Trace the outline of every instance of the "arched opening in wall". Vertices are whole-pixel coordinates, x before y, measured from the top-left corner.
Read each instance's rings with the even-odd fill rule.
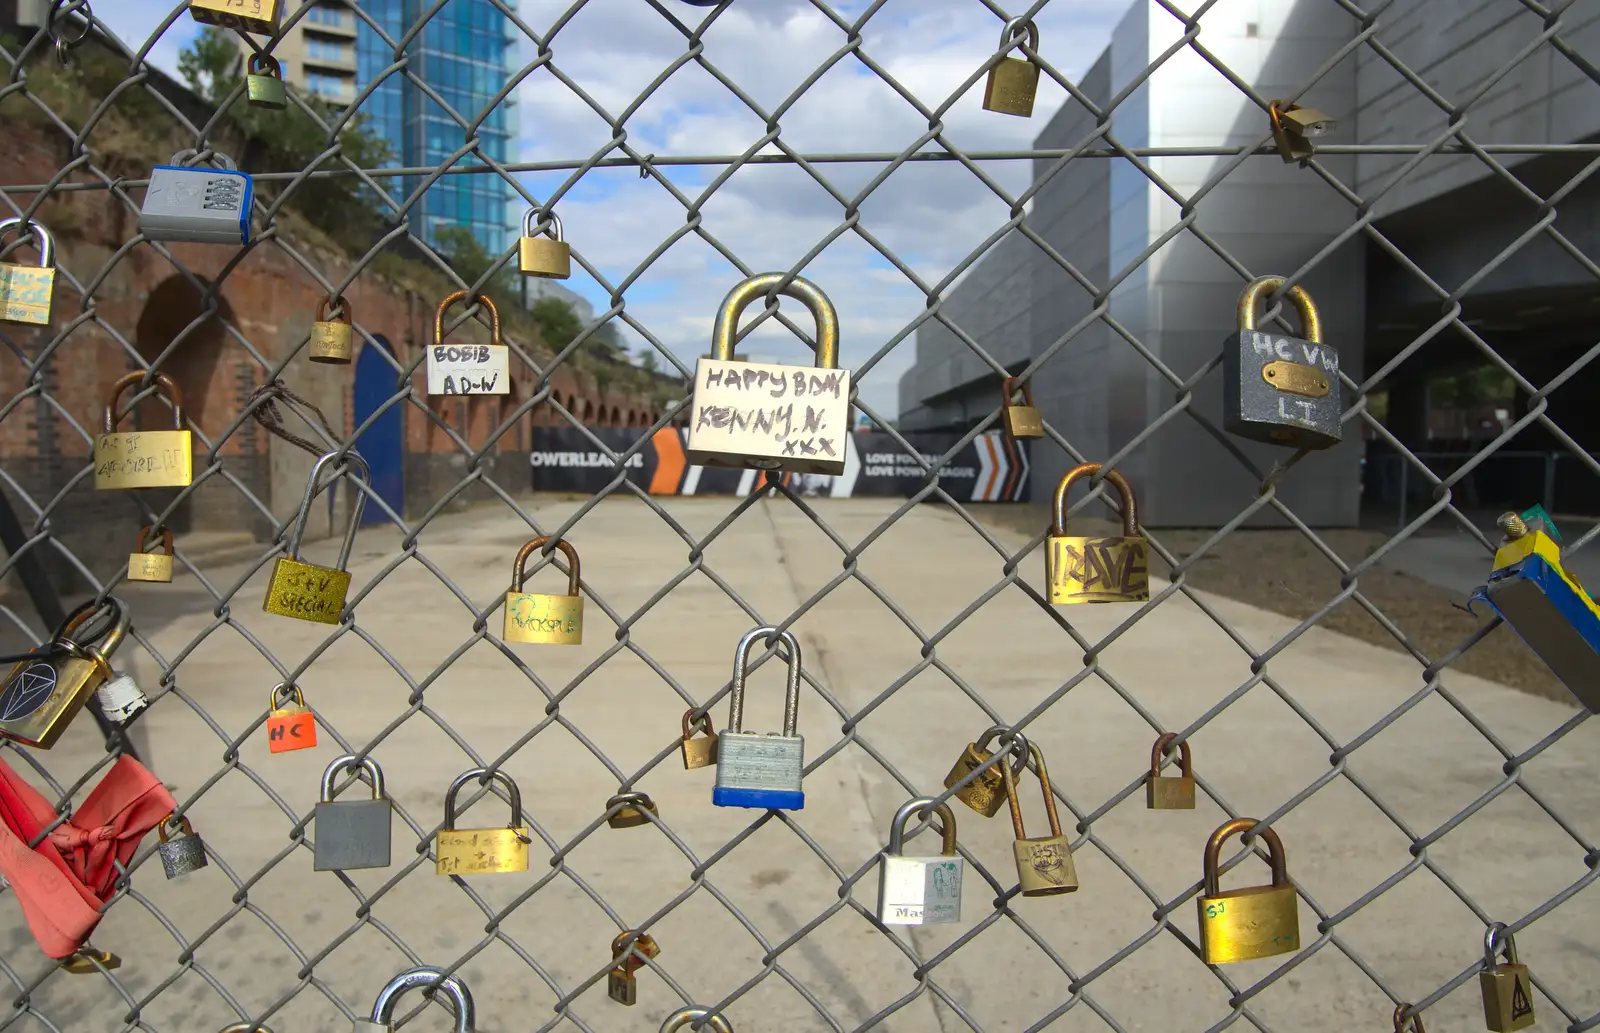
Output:
[[[398,514],[404,516],[404,416],[406,403],[401,402],[387,407],[357,439],[355,446],[369,465],[375,494]],[[363,347],[356,361],[352,396],[353,426],[358,428],[389,401],[396,391],[396,370],[387,357],[393,352],[385,335],[373,334],[373,344]],[[369,502],[362,510],[362,525],[390,522],[383,509]]]
[[[590,427],[595,426],[595,407],[592,401],[586,399],[582,405],[582,413],[580,418],[583,425]]]
[[[614,406],[609,411],[608,425],[614,427],[619,427],[623,425],[621,419],[620,410]]]

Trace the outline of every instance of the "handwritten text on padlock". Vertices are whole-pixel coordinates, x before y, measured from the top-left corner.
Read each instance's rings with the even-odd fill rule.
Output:
[[[1258,355],[1320,367],[1330,374],[1337,374],[1339,367],[1338,353],[1334,350],[1314,343],[1252,331],[1242,331],[1249,340],[1251,350]]]
[[[510,390],[509,363],[509,350],[505,345],[432,345],[427,348],[428,395],[508,394]]]

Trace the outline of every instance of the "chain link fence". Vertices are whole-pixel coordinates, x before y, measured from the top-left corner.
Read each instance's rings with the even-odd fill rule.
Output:
[[[1,420],[8,578],[33,598],[6,597],[9,642],[42,643],[61,615],[45,572],[129,601],[133,628],[114,665],[137,672],[151,703],[124,732],[94,704],[107,752],[83,717],[52,753],[9,745],[2,756],[62,812],[30,845],[48,842],[124,749],[141,752],[205,842],[208,868],[166,883],[155,835],[115,863],[93,946],[119,955],[66,970],[40,954],[14,906],[0,967],[14,992],[0,1028],[66,1030],[346,1030],[395,972],[423,963],[465,979],[483,1030],[652,1028],[681,1007],[703,1006],[740,1030],[1144,1028],[1385,1029],[1420,1016],[1444,1029],[1477,1027],[1483,930],[1504,921],[1531,968],[1539,1026],[1576,1032],[1600,1026],[1592,740],[1582,711],[1447,682],[1449,664],[1499,625],[1491,620],[1447,656],[1427,656],[1393,625],[1409,682],[1336,645],[1295,661],[1335,606],[1367,608],[1359,579],[1395,542],[1443,513],[1494,546],[1455,506],[1451,489],[1525,426],[1542,426],[1573,449],[1563,464],[1600,469],[1544,412],[1547,393],[1591,374],[1588,354],[1545,385],[1528,382],[1453,313],[1444,318],[1531,397],[1525,416],[1441,478],[1367,412],[1367,396],[1438,327],[1361,382],[1345,376],[1344,433],[1382,437],[1435,499],[1371,557],[1341,558],[1270,490],[1295,467],[1290,452],[1212,545],[1270,507],[1340,570],[1341,591],[1308,621],[1271,624],[1188,588],[1182,575],[1207,549],[1180,558],[1146,537],[1174,574],[1138,607],[1052,609],[1035,576],[1046,534],[1007,539],[938,485],[937,470],[863,398],[856,405],[917,460],[927,484],[905,505],[811,499],[771,482],[743,499],[662,500],[621,473],[655,430],[683,422],[695,356],[676,352],[624,304],[627,285],[687,234],[754,276],[699,211],[740,167],[777,161],[800,169],[840,207],[837,227],[786,270],[796,276],[835,238],[854,234],[927,294],[928,308],[850,366],[859,386],[927,320],[940,322],[1001,377],[1007,369],[939,309],[948,284],[1007,233],[1028,233],[1024,207],[940,132],[942,114],[1001,61],[1024,56],[1100,122],[1070,153],[997,156],[1114,162],[1154,177],[1146,158],[1115,141],[1115,107],[1179,51],[1210,62],[1262,109],[1262,140],[1246,150],[1214,148],[1217,181],[1251,161],[1277,161],[1262,97],[1213,58],[1198,30],[1206,11],[1158,4],[1191,31],[1103,108],[1021,35],[942,97],[919,96],[874,60],[861,34],[885,5],[803,5],[841,33],[839,52],[777,109],[761,105],[712,62],[702,35],[730,9],[641,0],[618,17],[667,19],[683,39],[682,58],[616,111],[581,97],[619,129],[541,199],[478,136],[490,111],[458,111],[461,161],[429,169],[364,163],[344,115],[289,88],[290,109],[317,129],[302,168],[258,170],[242,81],[215,107],[195,101],[145,61],[188,10],[177,4],[149,40],[122,40],[77,0],[51,4],[48,28],[5,42],[0,111],[18,128],[5,214],[114,236],[113,246],[59,245],[53,323],[39,330],[6,323]],[[517,389],[489,410],[426,393],[422,348],[397,348],[364,326],[361,289],[391,316],[428,289],[486,291],[519,260],[515,246],[473,270],[418,235],[409,214],[444,176],[502,177],[545,218],[597,168],[634,166],[682,204],[687,220],[620,281],[571,254],[614,303],[562,347],[547,347],[520,314],[504,312]],[[905,933],[879,923],[871,900],[891,812],[910,797],[952,798],[942,773],[989,724],[1021,731],[1053,758],[1056,798],[1084,885],[1074,896],[1024,900],[998,825],[956,806],[967,885],[960,925]],[[712,809],[708,780],[678,771],[677,709],[721,719],[738,630],[759,624],[801,634],[807,805],[801,812]],[[357,494],[394,524],[359,529],[343,620],[325,628],[261,614],[255,602],[290,541],[299,500],[266,489],[305,477],[311,453],[356,451],[387,411],[406,413],[408,449],[442,457],[398,505],[344,471],[334,537]],[[107,385],[126,372],[169,371],[208,333],[241,358],[232,391],[190,400],[194,485],[175,491],[93,493],[90,454]],[[1301,948],[1256,966],[1205,966],[1193,918],[1206,833],[1242,813],[1282,831],[1300,898]],[[683,380],[631,380],[640,443],[611,456],[619,475],[591,498],[550,502],[527,494],[522,428],[628,422],[563,385],[609,322],[630,326]],[[967,166],[1013,217],[938,281],[924,280],[877,239],[859,204],[906,162],[937,159]],[[265,256],[352,317],[355,350],[381,348],[396,387],[367,421],[324,419],[304,374],[310,319],[266,341],[231,286]],[[882,172],[855,196],[831,183],[823,160],[786,145],[779,114],[838,62],[870,70],[927,119],[928,132],[898,153],[862,157]],[[240,253],[144,240],[136,227],[153,148],[174,138],[203,155],[236,144],[255,181],[253,241]],[[664,174],[674,158],[639,152],[620,127],[680,65],[697,64],[769,128],[695,196]],[[501,570],[530,536],[564,537],[585,549],[586,643],[578,661],[500,639]],[[318,781],[329,747],[381,762],[398,821],[388,870],[314,873]],[[463,825],[498,827],[509,803],[529,842],[529,874],[489,880],[433,875],[446,786],[474,767],[515,774],[521,793],[473,779],[459,801]],[[1383,43],[1387,11],[1340,2],[1362,31],[1305,79],[1305,94],[1347,52],[1364,47],[1450,115],[1450,132],[1406,150],[1413,164],[1470,154],[1510,184],[1509,158],[1551,148],[1475,145],[1467,115],[1504,68],[1467,98],[1442,98]],[[1170,729],[1184,742],[1232,727],[1196,756],[1200,811],[1161,827],[1142,811],[1144,759],[1098,749],[1097,734],[1154,738]],[[250,559],[196,556],[178,527],[175,583],[145,590],[124,583],[133,525],[171,529],[189,506],[195,527],[256,528]],[[128,270],[155,261],[200,302],[150,349],[132,327],[151,283]],[[1539,25],[1535,52],[1600,82],[1600,70],[1566,36],[1581,3],[1503,2]],[[279,682],[305,691],[324,749],[269,756],[264,739]],[[357,200],[378,210],[379,233],[343,255],[295,207],[324,183],[328,219]],[[387,73],[434,92],[404,49],[447,4],[410,4],[400,35],[361,5],[345,8],[397,55]],[[627,1011],[605,999],[615,936],[652,935],[660,956],[633,955],[640,1004]],[[1112,468],[1175,417],[1220,434],[1210,414],[1179,404],[1111,456],[1085,455],[1046,422],[1046,446]],[[564,17],[541,27],[496,2],[507,33],[524,34],[559,78]],[[173,418],[151,379],[136,379],[128,425],[149,432]],[[1239,885],[1265,883],[1265,836],[1222,858]],[[1600,269],[1555,227],[1555,193],[1519,240],[1555,239],[1600,280]],[[609,797],[647,789],[660,806],[619,832]],[[447,1028],[453,1020],[416,994],[393,1015],[409,1028]],[[1112,329],[1181,392],[1210,370],[1169,370],[1122,326]],[[848,638],[867,609],[900,627],[898,645]],[[1177,657],[1176,689],[1142,673],[1136,651]],[[759,657],[762,729],[784,656]],[[532,560],[540,583],[567,571],[552,542]],[[1258,273],[1189,224],[1184,226],[1245,279]],[[1446,765],[1449,793],[1419,792],[1429,762]],[[891,563],[873,558],[901,534],[921,536]],[[763,312],[809,342],[812,328],[775,307]],[[406,312],[414,340],[428,340],[430,312]],[[1484,271],[1515,259],[1511,248],[1481,256]],[[957,447],[1000,425],[997,407]],[[1116,500],[1097,487],[1072,513]],[[1109,290],[1061,263],[1090,296]],[[988,654],[960,646],[962,634],[990,639]],[[679,649],[702,622],[720,631]],[[1387,246],[1366,215],[1354,229]],[[1314,155],[1303,174],[1333,178]]]

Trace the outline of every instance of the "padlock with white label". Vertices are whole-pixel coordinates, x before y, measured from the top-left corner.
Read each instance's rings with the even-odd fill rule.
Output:
[[[139,231],[146,239],[157,241],[213,243],[242,245],[250,242],[250,220],[253,185],[249,174],[237,171],[232,158],[215,151],[210,159],[221,167],[188,166],[183,162],[198,155],[195,150],[185,150],[173,155],[168,166],[155,166],[152,170],[139,216]]]
[[[505,395],[510,393],[509,348],[501,344],[498,309],[489,297],[480,294],[476,300],[487,309],[490,319],[490,343],[486,345],[473,343],[445,344],[444,316],[450,306],[469,299],[470,291],[461,290],[448,295],[437,307],[433,342],[426,350],[428,395]]]
[[[149,705],[149,700],[133,678],[126,674],[120,674],[108,681],[94,694],[101,711],[108,719],[120,724],[126,723]]]

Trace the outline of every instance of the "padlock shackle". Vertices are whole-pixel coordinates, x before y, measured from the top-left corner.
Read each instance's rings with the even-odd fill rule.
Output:
[[[316,322],[335,322],[347,324],[351,324],[353,320],[352,310],[350,304],[341,294],[332,300],[324,298],[320,300],[318,308]],[[336,306],[338,311],[330,318],[329,309]]]
[[[261,75],[276,79],[281,79],[281,65],[273,55],[257,51],[250,55],[247,65],[247,74],[254,75]]]
[[[302,691],[296,686],[290,683],[283,682],[277,684],[272,690],[269,700],[269,709],[280,709],[281,705],[291,702],[296,705],[304,707],[305,703]],[[347,760],[349,757],[342,757],[341,760]]]
[[[103,433],[108,434],[114,433],[118,421],[116,412],[122,394],[129,388],[141,382],[147,373],[143,370],[136,370],[121,377],[112,386],[103,414]],[[183,430],[182,395],[175,381],[164,372],[150,371],[153,383],[158,389],[166,392],[172,406],[175,430]]]
[[[1497,957],[1503,953],[1508,964],[1519,964],[1514,938],[1506,923],[1494,922],[1487,928],[1484,939],[1485,963],[1486,970],[1491,970],[1497,966]]]
[[[1273,292],[1287,282],[1285,277],[1270,275],[1259,277],[1247,284],[1241,293],[1237,305],[1237,323],[1239,331],[1254,331],[1256,327],[1256,308]],[[1286,297],[1299,316],[1303,340],[1313,344],[1321,344],[1320,316],[1316,305],[1307,291],[1298,284],[1288,289]]]
[[[90,600],[71,611],[53,635],[51,640],[88,655],[88,658],[106,663],[109,668],[108,658],[115,651],[125,638],[131,624],[131,615],[128,607],[114,596],[108,596],[102,601]],[[103,607],[108,607],[115,613],[111,628],[101,637],[87,646],[79,645],[71,636],[93,617],[99,613]]]
[[[773,272],[750,277],[733,287],[719,305],[712,334],[711,359],[733,362],[735,341],[740,317],[746,308],[758,298],[763,297],[784,280],[788,274]],[[836,310],[828,297],[811,281],[798,276],[779,290],[778,294],[799,300],[811,313],[815,321],[817,336],[814,366],[821,369],[837,369],[839,354],[839,324]]]
[[[555,242],[564,242],[562,224],[559,216],[552,212],[547,212],[549,225],[546,231],[546,235],[552,235]],[[529,208],[523,217],[522,224],[522,237],[535,237],[534,227],[539,213],[538,208]]]
[[[1406,1026],[1410,1025],[1410,1033],[1426,1033],[1420,1013],[1409,1011],[1412,1006],[1403,1002],[1396,1005],[1394,1013],[1394,1027],[1395,1033],[1407,1033]]]
[[[1060,480],[1054,495],[1052,535],[1058,537],[1066,536],[1066,504],[1071,485],[1081,477],[1090,477],[1102,471],[1102,463],[1083,463],[1067,471]],[[1118,492],[1122,504],[1123,538],[1139,537],[1136,499],[1132,487],[1123,475],[1115,469],[1105,469],[1104,477]]]
[[[988,750],[988,743],[998,737],[1011,736],[1010,742],[1003,743],[1003,748],[1000,752],[1011,752],[1015,754],[1013,765],[1014,775],[1019,776],[1026,768],[1030,744],[1024,733],[1014,732],[1006,726],[996,725],[991,727],[972,745],[976,751]]]
[[[471,292],[464,289],[450,294],[441,301],[436,311],[434,341],[436,345],[443,343],[444,333],[444,317],[447,310],[456,302],[466,300]],[[490,315],[491,345],[500,346],[500,318],[495,303],[486,294],[478,294],[476,302],[486,307]]]
[[[335,800],[334,784],[341,771],[365,771],[370,779],[373,793],[372,799],[377,800],[385,797],[384,777],[380,767],[370,755],[357,759],[355,754],[345,754],[332,761],[325,771],[321,783],[320,801],[326,803]]]
[[[169,841],[169,826],[175,827],[185,835],[193,835],[193,827],[186,816],[181,816],[174,819],[174,813],[170,812],[158,823],[158,834],[160,841],[164,843]]]
[[[140,529],[136,542],[135,553],[146,553],[150,542],[149,534],[154,530],[153,525],[145,525]],[[169,556],[173,555],[173,533],[169,528],[163,527],[161,532],[160,539],[161,546],[165,555]]]
[[[613,963],[626,963],[629,969],[634,970],[644,966],[648,960],[660,955],[660,948],[648,933],[639,933],[633,930],[624,930],[615,937],[612,944]]]
[[[942,842],[941,851],[943,856],[955,856],[957,852],[957,836],[955,815],[946,802],[935,803],[932,797],[914,798],[901,806],[892,818],[887,853],[892,856],[902,854],[904,849],[905,827],[911,817],[932,804],[934,812],[943,820]]]
[[[1023,404],[1028,407],[1034,407],[1034,402],[1031,387],[1031,382],[1024,382],[1018,388],[1018,377],[1006,377],[1002,385],[1003,404],[1009,408],[1012,404],[1013,396],[1020,390],[1023,400]]]
[[[1029,743],[1028,750],[1034,761],[1041,786],[1046,814],[1051,836],[1059,838],[1062,832],[1051,786],[1042,753],[1036,745]],[[1001,764],[1002,777],[1010,810],[1015,837],[1018,841],[1027,839],[1017,792],[1015,777],[1010,766]]]
[[[700,1005],[683,1009],[668,1016],[660,1029],[660,1033],[674,1033],[696,1021],[705,1020],[700,1033],[733,1033],[731,1025],[720,1013],[713,1015],[709,1009]]]
[[[1207,897],[1220,896],[1220,852],[1225,841],[1233,835],[1247,832],[1257,827],[1258,821],[1252,818],[1236,818],[1225,823],[1215,830],[1207,841],[1203,857],[1204,892]],[[1264,828],[1258,834],[1267,845],[1273,888],[1283,888],[1291,885],[1287,875],[1286,852],[1276,831],[1270,828]]]
[[[608,799],[606,807],[608,816],[614,811],[630,807],[637,810],[651,810],[655,807],[653,800],[645,793],[634,791],[613,795]]]
[[[533,539],[523,545],[516,555],[513,564],[512,582],[514,591],[520,593],[525,591],[526,582],[529,576],[525,571],[526,563],[536,550],[552,541],[551,536],[541,536]],[[577,550],[564,539],[555,539],[555,549],[561,552],[568,562],[568,587],[567,596],[576,598],[579,594],[580,576],[580,560]]]
[[[202,152],[192,148],[179,151],[172,155],[168,162],[169,166],[184,168],[202,168],[206,166],[191,166],[186,163],[186,159],[197,157]],[[236,172],[237,168],[236,164],[230,156],[222,152],[213,150],[211,160],[216,164],[210,167],[216,167],[225,171]]]
[[[730,715],[728,731],[732,733],[743,733],[742,725],[746,671],[750,649],[758,639],[764,640],[775,634],[790,650],[782,735],[793,738],[797,730],[801,665],[801,651],[796,637],[788,630],[778,634],[775,626],[760,626],[743,635],[736,648],[734,658],[734,670],[730,695]]]
[[[1150,774],[1151,779],[1160,777],[1161,762],[1168,749],[1176,742],[1180,757],[1179,766],[1182,777],[1192,779],[1193,773],[1191,749],[1187,740],[1178,743],[1178,733],[1166,733],[1157,739],[1152,748]]]
[[[55,268],[55,249],[52,235],[41,223],[34,221],[27,224],[27,230],[32,237],[40,257],[39,268]],[[0,239],[4,238],[8,231],[23,224],[23,219],[19,217],[11,217],[0,221]]]
[[[239,1022],[230,1025],[221,1030],[220,1033],[274,1033],[271,1029],[263,1024],[247,1022]]]
[[[1006,50],[1012,42],[1026,36],[1028,48],[1037,53],[1039,46],[1039,34],[1036,24],[1030,19],[1022,17],[1018,17],[1008,20],[1003,27],[1000,42],[999,49]]]
[[[330,489],[340,476],[353,476],[359,471],[358,480],[370,488],[371,476],[369,465],[358,452],[350,451],[341,455],[336,452],[326,453],[316,461],[307,482],[306,490],[296,515],[288,546],[290,559],[299,561],[304,532],[313,498],[323,488]],[[366,500],[366,492],[356,489],[352,510],[335,569],[346,570]],[[334,474],[322,488],[317,487],[321,472],[326,465],[343,459],[351,468],[340,472],[336,466]]]
[[[454,975],[445,975],[442,970],[422,965],[400,973],[381,989],[375,1001],[371,1014],[371,1022],[387,1028],[392,1026],[392,1021],[399,997],[411,990],[433,987],[451,997],[455,1005],[456,1033],[471,1033],[476,1026],[475,1004],[471,994],[464,982]]]
[[[697,716],[694,708],[690,708],[683,714],[682,725],[683,733],[682,738],[686,740],[692,737],[695,728],[703,728],[708,736],[715,736],[715,731],[709,713],[702,713]]]
[[[497,781],[506,786],[513,820],[505,827],[515,829],[520,828],[522,813],[520,791],[514,780],[504,772],[480,767],[469,770],[460,775],[452,782],[445,795],[445,831],[455,831],[457,797],[461,788],[474,781]]]

